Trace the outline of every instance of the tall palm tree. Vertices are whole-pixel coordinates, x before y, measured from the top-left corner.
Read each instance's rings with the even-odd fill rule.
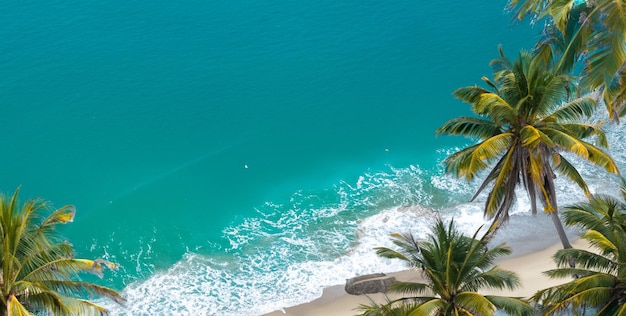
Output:
[[[83,298],[88,297],[102,296],[110,298],[119,303],[123,303],[124,299],[114,290],[83,281],[78,278],[78,273],[83,272],[100,275],[105,267],[115,268],[115,264],[102,260],[75,259],[73,247],[55,232],[56,225],[73,221],[75,210],[70,206],[65,206],[54,211],[47,215],[49,209],[42,200],[28,200],[20,206],[18,200],[19,187],[10,198],[0,195],[0,265],[1,269],[0,280],[0,288],[2,292],[0,315],[32,315],[36,314],[49,315],[100,315],[108,313],[106,309]]]
[[[530,303],[518,298],[499,296],[483,295],[477,292],[480,289],[515,289],[519,284],[519,279],[514,273],[494,266],[494,260],[498,257],[510,254],[511,249],[502,244],[489,249],[488,245],[492,231],[487,232],[480,240],[476,238],[480,230],[476,232],[472,238],[462,235],[455,227],[454,220],[447,224],[438,218],[431,232],[424,241],[419,241],[409,234],[404,235],[393,234],[393,242],[401,249],[396,251],[385,247],[377,248],[377,254],[383,257],[403,260],[423,275],[425,283],[411,282],[397,282],[391,286],[390,291],[404,294],[409,296],[381,304],[363,305],[359,308],[364,316],[416,315],[433,316],[463,315],[468,316],[484,316],[493,315],[497,309],[503,310],[512,315],[535,315]]]
[[[552,315],[561,311],[586,307],[596,308],[596,315],[626,315],[626,205],[624,201],[626,195],[623,189],[622,200],[606,195],[596,195],[588,202],[580,203],[567,207],[563,215],[567,225],[579,225],[588,231],[581,237],[588,241],[598,251],[591,251],[579,249],[567,249],[559,250],[554,257],[558,268],[544,273],[552,278],[559,278],[572,277],[572,281],[537,292],[533,299],[541,305],[543,315]],[[578,268],[574,269],[566,265],[567,260],[575,260]]]
[[[491,62],[494,72],[494,81],[482,77],[491,90],[475,86],[457,89],[453,95],[470,104],[477,117],[460,117],[450,120],[437,130],[437,134],[460,135],[479,140],[476,144],[467,147],[451,155],[444,160],[446,171],[471,180],[486,170],[490,170],[472,200],[490,186],[485,206],[485,216],[493,219],[496,226],[508,220],[508,213],[515,200],[516,189],[520,183],[530,197],[532,214],[537,214],[537,199],[543,204],[545,212],[550,214],[562,243],[565,248],[571,247],[559,218],[554,180],[557,172],[576,183],[586,195],[591,196],[587,184],[572,163],[561,153],[571,153],[603,168],[612,173],[619,173],[617,166],[607,153],[585,139],[593,137],[601,147],[609,146],[601,126],[580,122],[592,114],[597,103],[590,97],[572,98],[575,87],[568,76],[555,72],[551,65],[545,63],[538,57],[533,58],[529,52],[521,52],[518,60],[512,64],[499,48],[501,58]]]
[[[576,64],[582,64],[581,83],[590,90],[601,89],[611,118],[616,120],[626,114],[626,110],[624,106],[626,99],[626,74],[624,70],[626,65],[626,3],[620,0],[510,0],[508,6],[515,10],[517,18],[521,20],[528,15],[538,18],[549,17],[549,22],[547,26],[547,38],[560,38],[567,39],[563,42],[548,40],[550,49],[560,52],[551,54],[558,64],[560,69],[566,71],[572,70]],[[539,47],[541,51],[546,49],[546,41],[541,41]]]

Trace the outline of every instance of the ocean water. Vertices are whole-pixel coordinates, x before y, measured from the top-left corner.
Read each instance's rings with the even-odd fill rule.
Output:
[[[468,108],[450,95],[455,88],[480,83],[480,76],[490,76],[489,61],[496,56],[499,43],[512,58],[520,48],[531,48],[540,30],[512,22],[502,3],[480,2],[366,1],[81,1],[4,1],[0,11],[0,136],[0,189],[8,194],[22,184],[22,198],[43,197],[57,206],[76,204],[76,222],[61,229],[82,256],[119,262],[121,268],[96,281],[119,290],[129,301],[125,308],[103,301],[117,315],[239,315],[260,314],[317,298],[325,286],[336,285],[357,274],[402,270],[401,264],[377,258],[371,248],[388,244],[389,233],[409,231],[422,235],[433,216],[454,217],[468,233],[483,224],[481,202],[467,203],[476,186],[444,175],[439,164],[444,156],[468,141],[452,137],[435,137],[434,130],[450,118],[468,113]],[[502,239],[528,250],[558,241],[546,216],[529,217],[522,196],[517,212]],[[611,151],[622,167],[625,163],[623,131],[608,125],[615,148]],[[582,165],[595,191],[613,187],[611,181],[593,168]],[[563,203],[577,201],[582,194],[574,194],[569,184],[559,182]],[[528,233],[546,235],[542,244],[526,242]]]

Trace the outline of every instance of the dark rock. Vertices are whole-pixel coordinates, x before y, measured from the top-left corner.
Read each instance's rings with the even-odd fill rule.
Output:
[[[357,295],[377,293],[383,293],[387,292],[389,286],[396,282],[395,277],[390,277],[385,274],[381,273],[371,274],[360,276],[354,278],[348,279],[345,286],[345,290],[348,294]]]

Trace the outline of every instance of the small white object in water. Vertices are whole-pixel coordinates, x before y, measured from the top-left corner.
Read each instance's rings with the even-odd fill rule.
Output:
[[[248,169],[248,165],[246,164],[244,164],[244,168],[247,169]]]
[[[387,152],[389,152],[389,149],[387,148],[384,150]]]

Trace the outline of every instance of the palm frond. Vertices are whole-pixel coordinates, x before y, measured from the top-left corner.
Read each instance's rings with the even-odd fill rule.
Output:
[[[415,296],[429,291],[430,287],[427,283],[408,282],[396,282],[390,286],[389,289],[390,292],[402,294],[404,295]]]
[[[588,231],[581,237],[589,242],[592,247],[601,250],[596,252],[582,249],[562,249],[555,254],[554,260],[558,267],[543,273],[551,278],[575,278],[566,283],[539,291],[533,296],[533,300],[543,306],[542,314],[549,315],[569,309],[576,309],[582,306],[588,306],[598,308],[597,315],[617,315],[626,299],[624,278],[626,274],[625,265],[626,253],[623,248],[626,244],[626,215],[624,202],[612,197],[598,194],[594,196],[587,202],[583,202],[568,206],[564,214],[567,225],[579,225]],[[568,266],[571,261],[576,262],[576,269]]]
[[[18,200],[19,187],[10,199],[0,195],[0,233],[1,242],[0,261],[4,302],[9,302],[9,312],[17,314],[30,314],[29,310],[38,314],[71,315],[87,315],[87,310],[91,310],[90,314],[103,314],[105,310],[94,308],[96,305],[80,299],[72,298],[72,296],[90,295],[108,297],[121,304],[125,301],[117,292],[111,289],[86,282],[74,281],[80,272],[89,272],[95,274],[101,274],[104,267],[114,268],[115,264],[102,260],[75,259],[72,246],[61,238],[55,229],[56,225],[73,221],[75,209],[71,206],[65,206],[48,214],[50,210],[44,201],[38,199],[25,201],[21,206]],[[78,307],[72,307],[75,302]]]
[[[588,241],[589,243],[603,251],[604,254],[612,253],[616,253],[619,249],[615,239],[614,236],[608,235],[603,234],[598,231],[594,230],[589,230],[591,231],[586,232],[582,237]]]
[[[604,15],[603,21],[607,31],[603,32],[596,32],[593,37],[593,46],[587,56],[587,63],[581,79],[583,84],[587,85],[593,88],[597,88],[610,81],[623,64],[626,59],[626,49],[624,45],[626,26],[626,16],[621,1],[600,1],[601,5],[596,8],[592,14]]]
[[[71,295],[75,293],[81,293],[93,298],[98,297],[106,297],[111,299],[121,305],[123,305],[126,301],[119,293],[109,288],[93,284],[93,283],[78,281],[56,281],[48,280],[50,281],[39,282],[47,288],[53,289],[57,292],[62,293],[65,295]]]
[[[525,300],[518,298],[502,296],[486,295],[485,298],[489,300],[494,306],[510,315],[531,316],[535,315],[535,309]]]
[[[382,257],[387,258],[391,258],[400,259],[404,261],[410,261],[408,257],[406,257],[403,253],[384,247],[377,247],[373,249],[376,250],[376,254]]]
[[[569,123],[567,124],[560,124],[564,131],[568,131],[572,135],[580,139],[584,139],[593,136],[597,141],[598,145],[604,148],[608,148],[608,143],[606,135],[600,126],[594,124],[574,123]]]
[[[454,96],[469,104],[473,104],[478,102],[483,94],[489,93],[491,92],[487,90],[478,86],[470,86],[462,88],[456,89],[453,93]]]
[[[515,189],[518,183],[519,167],[519,149],[517,144],[511,144],[508,151],[492,169],[471,200],[475,199],[481,191],[485,189],[489,183],[493,182],[492,190],[488,195],[485,205],[484,214],[489,218],[499,221],[505,222],[508,218],[508,210],[515,200]]]
[[[588,150],[583,141],[565,132],[554,126],[549,127],[541,128],[542,131],[552,139],[554,143],[559,145],[566,151],[573,153],[582,158],[587,159],[589,158],[589,154]]]
[[[455,303],[462,308],[472,312],[477,315],[493,315],[496,310],[496,306],[489,300],[484,296],[478,293],[472,292],[462,292],[458,293],[454,299]]]
[[[489,117],[497,123],[501,124],[505,124],[513,121],[516,112],[514,108],[503,98],[499,95],[494,93],[485,93],[480,96],[476,102],[472,104],[474,112],[480,115],[484,115]]]
[[[526,125],[521,129],[520,134],[520,138],[522,145],[531,148],[535,148],[541,142],[545,143],[549,146],[554,146],[554,144],[550,138],[544,133],[540,130],[531,125]]]
[[[454,221],[444,222],[441,218],[437,218],[425,240],[418,241],[410,234],[393,234],[393,241],[400,249],[377,248],[381,256],[400,259],[409,261],[410,265],[417,268],[424,277],[425,282],[396,282],[390,287],[390,291],[402,294],[403,298],[393,301],[393,304],[415,303],[408,315],[437,315],[458,308],[468,314],[472,310],[481,315],[489,315],[482,313],[488,310],[492,312],[496,309],[493,304],[475,291],[481,288],[516,288],[519,284],[519,280],[515,273],[493,267],[496,258],[510,254],[511,249],[503,244],[489,248],[492,230],[478,238],[479,230],[471,237],[464,236],[457,228]],[[361,309],[368,313],[373,313],[380,310],[381,305],[368,305]],[[469,294],[459,296],[463,292]]]
[[[407,315],[410,316],[434,315],[438,315],[439,311],[445,309],[448,304],[442,299],[438,298],[434,298],[430,300],[418,305],[411,309],[411,312]]]
[[[566,177],[571,181],[578,185],[582,189],[584,193],[588,198],[592,196],[589,190],[588,186],[586,182],[575,167],[564,157],[559,154],[555,154],[558,158],[559,162],[556,166],[555,169],[558,173]]]
[[[9,315],[14,316],[30,316],[34,315],[25,308],[14,295],[10,295],[8,300],[8,304],[7,308]]]
[[[469,179],[473,178],[473,173],[469,172],[469,165],[471,161],[473,152],[480,144],[474,144],[476,145],[469,146],[451,155],[444,159],[443,163],[446,168],[446,172],[450,173],[454,173],[458,177],[466,177]]]
[[[596,165],[603,168],[608,172],[618,175],[620,174],[619,168],[613,160],[610,155],[597,147],[591,144],[586,142],[582,142],[588,153],[588,157],[586,159]]]
[[[574,0],[558,0],[556,1],[551,1],[551,5],[547,8],[547,12],[551,15],[558,28],[564,33],[567,26],[570,18],[570,14],[574,4]]]
[[[537,16],[545,12],[548,6],[549,2],[542,0],[510,0],[507,5],[507,9],[514,11],[516,17],[520,20],[524,19],[528,15]]]
[[[496,125],[491,121],[477,118],[467,117],[459,117],[449,121],[439,128],[436,132],[439,136],[440,134],[451,135],[460,135],[481,140],[489,138],[501,133],[500,126]]]
[[[564,268],[569,266],[569,261],[574,260],[578,267],[585,269],[599,269],[600,272],[603,269],[615,269],[615,263],[611,260],[601,255],[587,250],[571,248],[567,249],[560,249],[554,256],[554,260],[558,267]]]
[[[539,118],[548,116],[554,113],[564,101],[568,101],[570,98],[570,94],[574,89],[570,77],[565,75],[552,75],[547,78],[544,78],[532,81],[533,84],[541,85],[541,88],[536,86],[534,90],[542,90],[541,94],[537,96],[532,96],[538,98],[538,100],[534,100],[536,103],[536,112],[533,113],[533,116]],[[537,71],[537,76],[542,76],[544,71]],[[533,62],[539,62],[536,58]],[[545,67],[544,65],[535,67]]]
[[[508,219],[508,211],[514,203],[516,198],[515,189],[517,186],[517,175],[512,172],[510,173],[512,174],[500,173],[494,183],[492,190],[489,194],[485,203],[484,213],[487,218],[506,222]],[[515,166],[506,166],[509,167],[515,168]]]
[[[58,224],[63,224],[73,222],[75,215],[75,211],[76,211],[74,206],[69,206],[69,205],[58,209],[48,216],[39,226],[40,230],[41,229]]]
[[[468,168],[473,174],[481,171],[487,167],[487,162],[497,158],[507,151],[514,138],[511,133],[503,133],[492,137],[482,142],[473,150]]]
[[[514,65],[506,56],[503,49],[502,45],[498,45],[498,53],[500,57],[495,59],[491,60],[489,65],[493,71],[495,80],[499,83],[501,79],[499,75],[511,71]]]
[[[578,122],[582,119],[591,116],[594,112],[596,108],[596,103],[594,99],[587,97],[582,97],[565,104],[561,107],[553,112],[543,120],[550,120],[556,122]]]
[[[489,270],[478,274],[472,278],[471,282],[466,284],[462,289],[469,291],[481,288],[486,289],[497,289],[502,290],[506,289],[513,290],[517,288],[521,285],[519,277],[514,272],[494,267]]]
[[[28,288],[28,295],[24,297],[29,309],[37,311],[45,311],[50,314],[55,315],[71,315],[71,308],[64,303],[64,297],[60,294],[42,287]]]
[[[581,202],[566,206],[563,215],[566,224],[569,226],[579,225],[586,230],[601,230],[603,225],[607,222],[605,220],[609,208],[614,208],[609,205],[619,205],[619,201],[618,201],[612,197],[603,195],[596,195],[588,202]]]
[[[72,309],[72,313],[76,315],[91,315],[104,316],[109,315],[109,310],[101,306],[89,301],[81,299],[67,298],[64,304],[68,305]]]
[[[543,315],[553,315],[556,313],[569,310],[578,310],[581,306],[592,307],[609,307],[606,305],[611,305],[611,288],[607,287],[592,287],[576,288],[575,282],[571,282],[558,286],[542,290],[538,292],[533,296],[533,300],[540,303]]]
[[[370,304],[362,304],[355,309],[361,312],[358,316],[404,316],[408,315],[416,308],[417,304],[409,302],[399,301],[392,301],[386,298],[386,303],[377,303],[370,298]],[[420,316],[430,316],[430,315],[419,313],[413,315]]]

